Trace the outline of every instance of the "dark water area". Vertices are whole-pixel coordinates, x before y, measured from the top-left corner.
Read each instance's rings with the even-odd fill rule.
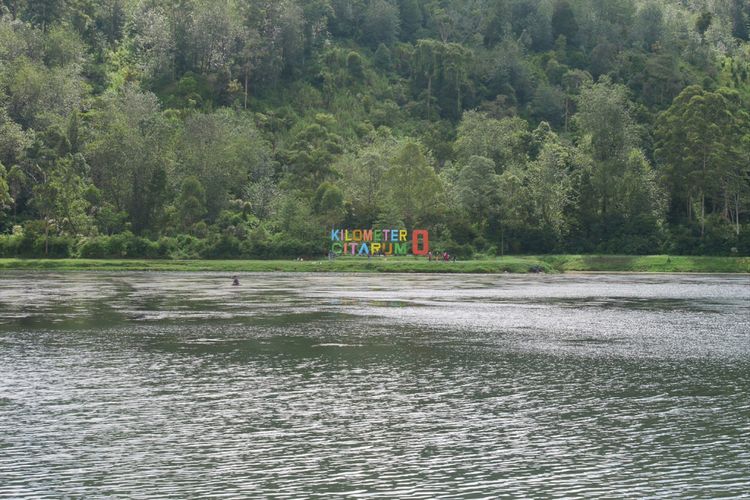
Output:
[[[194,273],[0,273],[0,497],[175,497],[355,498],[642,497],[709,497],[746,495],[750,490],[750,277],[714,275],[567,275],[553,276],[245,274],[234,288],[228,275]]]

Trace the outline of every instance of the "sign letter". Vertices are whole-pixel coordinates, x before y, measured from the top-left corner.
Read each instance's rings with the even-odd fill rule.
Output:
[[[413,255],[426,255],[429,251],[429,236],[428,231],[424,230],[412,230],[412,251]],[[421,249],[420,246],[420,236],[421,238]]]

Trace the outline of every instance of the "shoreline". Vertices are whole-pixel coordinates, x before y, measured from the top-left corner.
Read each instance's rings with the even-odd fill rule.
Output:
[[[323,260],[157,260],[135,259],[26,259],[6,258],[0,259],[0,271],[144,271],[163,272],[167,271],[262,272],[361,273],[470,274],[534,273],[541,272],[548,274],[607,273],[636,273],[743,274],[750,273],[750,257],[704,257],[653,255],[649,256],[585,255],[547,255],[543,256],[512,256],[450,262],[431,262],[421,258],[407,257],[382,259],[348,258],[338,258],[333,261]]]

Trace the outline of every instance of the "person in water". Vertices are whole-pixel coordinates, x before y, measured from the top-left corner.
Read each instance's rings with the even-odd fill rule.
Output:
[[[240,284],[238,277],[236,276],[237,275],[233,276],[232,286],[239,286]]]

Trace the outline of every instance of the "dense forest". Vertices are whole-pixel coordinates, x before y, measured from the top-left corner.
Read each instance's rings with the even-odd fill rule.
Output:
[[[0,256],[38,256],[218,258],[323,255],[328,227],[396,227],[429,229],[432,246],[460,256],[558,252],[597,253],[750,254],[750,3],[746,0],[1,0],[0,21]]]

